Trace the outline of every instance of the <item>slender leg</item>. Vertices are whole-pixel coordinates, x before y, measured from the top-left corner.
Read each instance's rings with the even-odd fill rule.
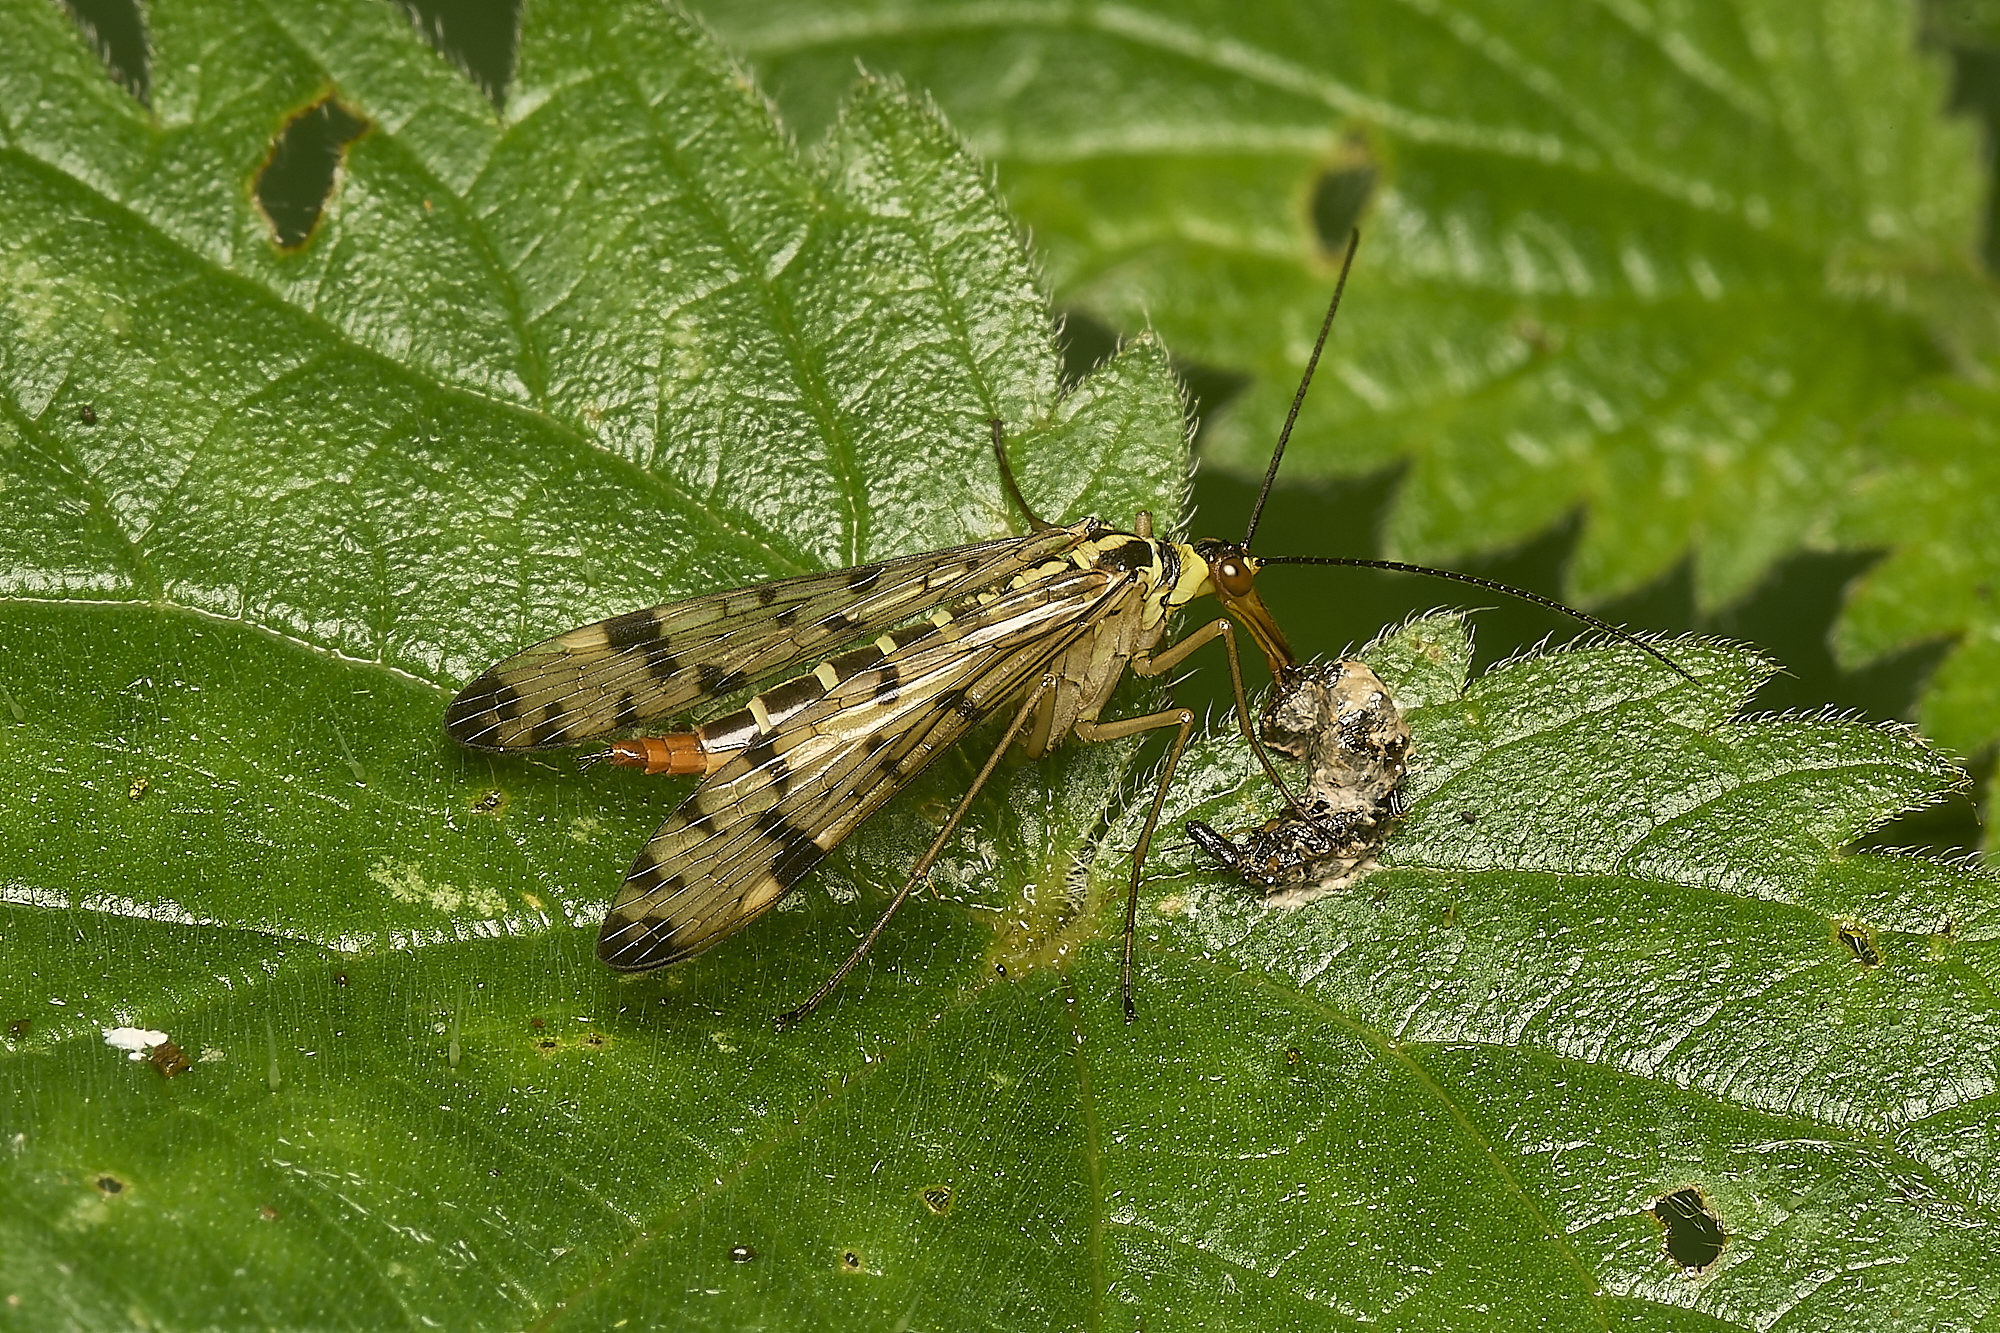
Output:
[[[974,798],[981,791],[1004,754],[1031,716],[1040,698],[1056,684],[1053,675],[1044,675],[1028,696],[1000,741],[928,849],[914,866],[889,906],[847,960],[800,1005],[776,1018],[778,1031],[787,1031],[816,1008],[862,960],[896,912],[926,874],[962,820]]]
[[[1124,946],[1120,989],[1127,1023],[1136,1017],[1132,985],[1138,895],[1141,872],[1177,765],[1195,723],[1194,713],[1183,707],[1108,723],[1077,722],[1074,734],[1086,742],[1113,740],[1151,730],[1173,727],[1179,728],[1158,783],[1148,818],[1133,852],[1124,927]]]
[[[1232,623],[1225,619],[1217,619],[1175,643],[1160,654],[1136,656],[1128,662],[1128,669],[1139,677],[1153,677],[1172,669],[1196,649],[1215,639],[1221,639],[1228,661],[1239,728],[1267,777],[1281,794],[1294,814],[1302,818],[1309,817],[1269,759],[1257,735],[1250,715]]]
[[[1078,722],[1073,731],[1084,741],[1108,740],[1172,726],[1179,728],[1162,771],[1143,832],[1133,851],[1125,919],[1121,990],[1127,1023],[1136,1017],[1132,983],[1136,935],[1136,912],[1142,870],[1171,782],[1195,721],[1191,710],[1172,709],[1114,722]],[[1159,654],[1134,657],[1127,666],[1136,676],[1153,677],[1170,670],[1198,648],[1215,639],[1222,640],[1229,665],[1239,728],[1266,774],[1296,815],[1308,818],[1263,749],[1250,716],[1232,624],[1226,618],[1212,621]]]

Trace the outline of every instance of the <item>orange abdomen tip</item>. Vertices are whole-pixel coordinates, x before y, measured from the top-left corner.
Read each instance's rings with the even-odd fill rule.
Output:
[[[679,775],[702,774],[707,771],[708,761],[697,733],[683,732],[656,737],[647,737],[612,742],[605,753],[606,760],[613,765],[640,768],[648,775]]]

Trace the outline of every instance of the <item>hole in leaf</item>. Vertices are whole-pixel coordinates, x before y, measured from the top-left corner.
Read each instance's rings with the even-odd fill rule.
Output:
[[[105,64],[112,78],[142,104],[147,104],[149,96],[148,49],[144,25],[137,0],[65,0],[65,7]]]
[[[112,1197],[123,1193],[126,1187],[125,1183],[114,1175],[104,1174],[96,1178],[93,1183],[96,1189],[104,1196]]]
[[[472,802],[470,808],[472,814],[497,816],[505,809],[508,802],[505,793],[495,787],[483,790]]]
[[[521,6],[518,0],[397,0],[408,18],[432,49],[464,71],[498,109],[502,109],[517,47]]]
[[[842,1252],[838,1264],[843,1272],[860,1272],[863,1267],[863,1260],[858,1252],[850,1249]]]
[[[1065,390],[1080,382],[1093,370],[1117,352],[1120,340],[1117,331],[1087,313],[1067,310],[1059,316],[1056,332],[1056,342],[1061,361],[1061,381]]]
[[[942,1216],[949,1213],[954,1197],[952,1189],[947,1185],[933,1185],[922,1189],[919,1196],[927,1210],[935,1215]]]
[[[1881,965],[1882,959],[1874,941],[1873,933],[1864,927],[1848,924],[1842,924],[1836,927],[1836,937],[1850,952],[1863,968],[1873,968]]]
[[[1346,160],[1331,166],[1321,174],[1314,185],[1310,207],[1313,227],[1321,246],[1331,253],[1342,253],[1371,196],[1379,173],[1375,164],[1358,145],[1349,152]]]
[[[1689,1276],[1700,1276],[1713,1266],[1724,1250],[1728,1237],[1717,1215],[1710,1209],[1698,1188],[1689,1187],[1664,1196],[1648,1211],[1664,1228],[1664,1245],[1667,1256]]]
[[[1062,362],[1060,376],[1064,391],[1071,389],[1097,367],[1117,353],[1120,343],[1120,333],[1088,313],[1073,310],[1062,313],[1056,332],[1057,347]],[[1250,384],[1251,375],[1175,360],[1171,365],[1186,394],[1186,422],[1198,434],[1201,424]]]
[[[273,142],[269,157],[257,178],[254,196],[270,222],[278,245],[287,250],[300,248],[309,238],[333,186],[334,177],[346,146],[368,128],[367,121],[344,109],[331,96],[297,114]]]

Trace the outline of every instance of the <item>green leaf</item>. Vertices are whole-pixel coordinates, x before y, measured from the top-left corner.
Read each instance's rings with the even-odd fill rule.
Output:
[[[1038,279],[986,172],[919,97],[864,79],[809,155],[793,146],[751,83],[697,28],[654,6],[529,10],[505,118],[387,7],[354,2],[279,13],[167,0],[149,6],[148,105],[116,86],[59,9],[8,0],[0,74],[0,852],[0,1306],[26,1328],[328,1326],[1200,1326],[1850,1322],[1969,1326],[1994,1246],[1991,878],[1972,869],[1840,851],[1860,830],[1949,786],[1954,773],[1909,736],[1835,721],[1731,721],[1763,664],[1712,644],[1674,647],[1693,684],[1624,649],[1533,659],[1465,686],[1463,635],[1427,621],[1373,653],[1418,724],[1418,805],[1367,888],[1279,916],[1162,845],[1144,895],[1140,1022],[1127,1027],[1115,999],[1129,799],[1151,792],[1125,744],[1003,765],[932,879],[830,1005],[795,1034],[769,1028],[849,951],[986,757],[978,738],[940,761],[770,918],[690,965],[619,980],[591,957],[596,914],[683,784],[461,753],[440,734],[442,706],[465,677],[547,632],[697,591],[1008,531],[983,423],[1001,417],[1028,497],[1051,515],[1179,511],[1182,405],[1158,343],[1139,341],[1064,397]],[[306,243],[281,249],[255,193],[275,136],[330,95],[362,124]],[[1234,826],[1270,802],[1222,735],[1190,750],[1172,812]],[[1661,1252],[1655,1201],[1698,1185],[1731,1236],[1713,1277],[1689,1282]],[[165,1031],[192,1065],[170,1077],[106,1041],[117,1027]]]
[[[1157,328],[1177,356],[1251,377],[1205,438],[1209,456],[1235,470],[1260,471],[1310,349],[1356,207],[1366,236],[1319,387],[1305,408],[1288,467],[1296,477],[1408,467],[1384,536],[1388,555],[1427,562],[1522,540],[1581,507],[1588,514],[1568,575],[1575,596],[1596,599],[1649,584],[1690,556],[1705,609],[1739,597],[1775,560],[1809,539],[1858,467],[1859,427],[1952,348],[1991,344],[1997,328],[1990,287],[1972,267],[1982,188],[1972,129],[1940,119],[1945,87],[1935,60],[1914,52],[1909,9],[1890,0],[1807,6],[1720,0],[1664,8],[1483,3],[1466,6],[1217,6],[1180,0],[1093,7],[754,0],[711,7],[723,35],[746,51],[795,124],[821,122],[858,61],[929,86],[976,147],[999,164],[1013,204],[1032,225],[1061,303],[1122,329]]]
[[[1882,462],[1844,504],[1840,536],[1855,545],[1880,547],[1891,553],[1855,583],[1835,643],[1847,661],[1867,661],[1916,641],[1946,639],[1952,647],[1928,682],[1919,713],[1922,729],[1941,743],[1968,755],[1990,750],[2000,735],[2000,615],[1995,602],[2000,575],[2000,398],[1987,387],[1941,382],[1927,398],[1887,424],[1878,442]],[[1995,846],[1989,819],[1988,848]]]
[[[1134,1124],[1108,1177],[1136,1267],[1156,1266],[1195,1324],[1231,1321],[1242,1286],[1270,1321],[1312,1302],[1349,1317],[1390,1309],[1398,1326],[1464,1327],[1463,1310],[1507,1310],[1492,1326],[1976,1326],[1984,1301],[1955,1291],[1960,1277],[1995,1261],[1992,972],[1996,886],[1989,872],[1840,849],[1880,819],[1938,797],[1957,771],[1907,731],[1824,717],[1734,717],[1771,664],[1723,645],[1683,639],[1666,646],[1691,683],[1619,646],[1524,658],[1458,688],[1471,648],[1455,616],[1425,618],[1361,653],[1411,711],[1412,811],[1361,888],[1290,911],[1264,909],[1171,849],[1159,858],[1141,922],[1145,1024],[1199,1025],[1204,1037],[1160,1072],[1115,1044],[1097,1121]],[[1238,829],[1273,813],[1268,785],[1225,737],[1191,752],[1168,814]],[[1728,1233],[1717,1272],[1698,1283],[1673,1275],[1651,1208],[1695,1186]],[[1144,812],[1129,810],[1106,843],[1127,843]],[[1108,892],[1117,862],[1097,860]]]

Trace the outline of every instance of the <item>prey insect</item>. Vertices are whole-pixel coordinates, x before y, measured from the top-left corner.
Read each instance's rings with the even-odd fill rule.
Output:
[[[495,752],[535,751],[610,739],[598,757],[652,774],[701,775],[702,781],[642,848],[602,922],[597,956],[615,970],[650,970],[697,956],[764,914],[872,814],[985,718],[1009,718],[998,744],[877,922],[833,975],[778,1023],[787,1028],[812,1010],[853,970],[933,864],[1010,744],[1037,758],[1067,739],[1112,740],[1158,730],[1173,732],[1159,787],[1131,857],[1120,990],[1128,1022],[1134,1015],[1132,980],[1138,884],[1172,774],[1196,721],[1185,707],[1106,721],[1100,715],[1122,676],[1159,677],[1213,639],[1226,649],[1240,727],[1276,788],[1286,787],[1255,741],[1231,622],[1247,631],[1276,675],[1297,663],[1254,587],[1259,567],[1274,563],[1352,564],[1439,575],[1498,589],[1489,581],[1389,562],[1341,558],[1251,556],[1257,513],[1243,542],[1161,539],[1144,511],[1123,531],[1091,517],[1060,527],[1035,518],[1008,469],[1000,422],[991,422],[1003,486],[1030,525],[1028,534],[728,590],[589,624],[518,652],[473,679],[446,709],[445,731],[463,746]],[[776,678],[741,708],[684,732],[618,740],[653,720],[713,703]],[[1264,482],[1267,494],[1343,293],[1357,232]],[[1215,595],[1228,615],[1162,647],[1174,613],[1201,596]],[[1602,630],[1632,639],[1604,622],[1572,612]]]
[[[1309,900],[1318,886],[1345,882],[1370,864],[1404,811],[1411,729],[1388,689],[1366,664],[1353,660],[1308,663],[1280,673],[1261,715],[1260,735],[1268,750],[1306,763],[1309,779],[1300,800],[1234,841],[1199,820],[1185,824],[1191,840],[1220,866],[1265,891],[1265,902],[1293,905]]]

